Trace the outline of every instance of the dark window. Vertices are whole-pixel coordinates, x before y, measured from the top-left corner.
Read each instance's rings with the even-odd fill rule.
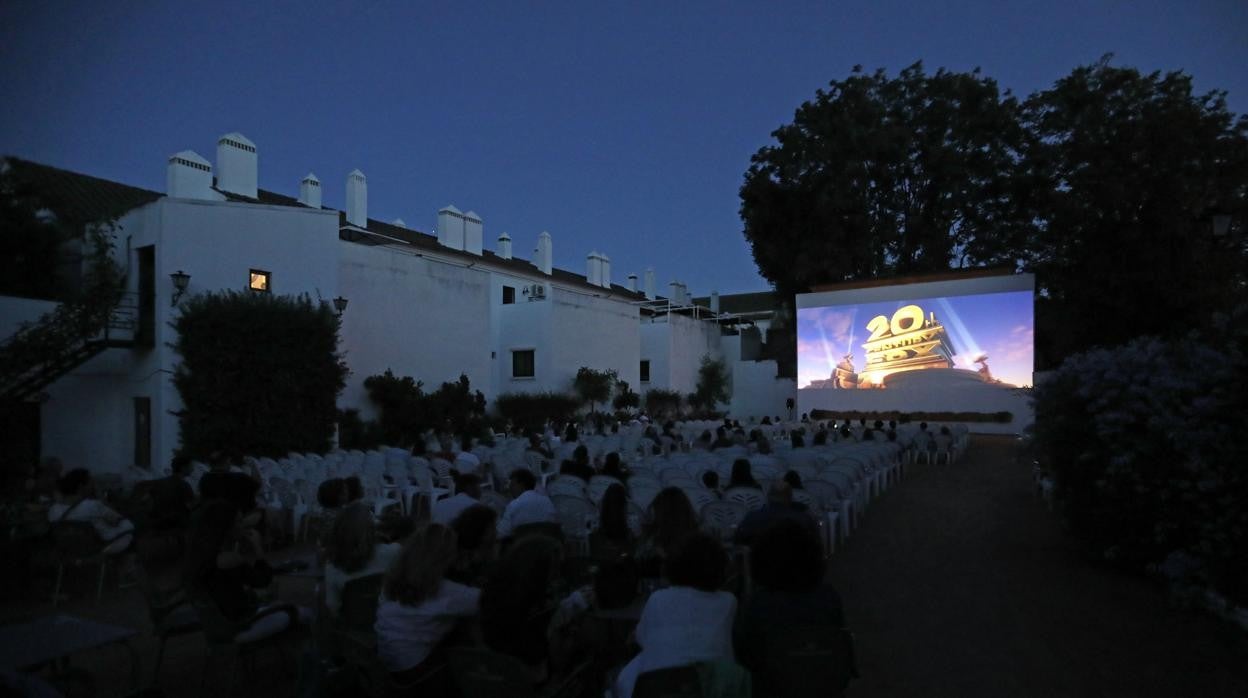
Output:
[[[512,378],[531,378],[535,377],[535,351],[531,349],[527,350],[512,350]]]
[[[249,288],[254,291],[267,293],[271,291],[271,287],[270,283],[271,277],[271,272],[255,269],[251,269],[249,275]]]
[[[502,304],[515,304],[515,288],[510,286],[502,286]]]
[[[642,360],[640,363],[640,382],[650,382],[650,360]]]
[[[155,278],[155,248],[151,245],[137,248],[138,264],[138,322],[135,335],[135,342],[136,346],[151,348],[155,343],[155,299],[156,295]]]

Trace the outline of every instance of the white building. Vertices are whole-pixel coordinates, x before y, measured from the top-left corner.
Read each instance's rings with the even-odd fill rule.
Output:
[[[483,218],[449,206],[438,212],[434,235],[368,218],[367,178],[357,170],[346,176],[346,211],[322,207],[321,181],[311,173],[300,182],[298,198],[259,189],[257,146],[234,132],[218,139],[216,166],[189,150],[170,157],[164,194],[23,161],[7,160],[11,174],[28,179],[54,210],[65,209],[82,222],[115,216],[119,225],[118,256],[125,269],[140,328],[126,345],[101,351],[25,399],[26,422],[36,425],[40,453],[103,473],[166,463],[177,447],[179,398],[170,378],[179,358],[170,348],[176,291],[171,274],[190,275],[185,294],[234,289],[346,300],[340,344],[351,372],[339,404],[372,416],[362,380],[387,369],[434,387],[463,375],[490,399],[507,392],[568,391],[578,368],[613,369],[640,394],[653,387],[692,392],[703,355],[729,358],[739,387],[731,402],[735,416],[778,415],[795,389],[792,380],[776,380],[774,362],[752,360],[750,331],[735,332],[743,316],[711,312],[708,303],[695,303],[681,284],[672,284],[669,298],[656,295],[651,271],[641,289],[630,274],[627,287],[613,283],[609,256],[589,251],[584,275],[552,267],[553,237],[544,231],[533,238],[533,259],[514,257],[510,235],[498,235],[494,250],[486,249]],[[0,296],[0,342],[56,306],[54,302]]]

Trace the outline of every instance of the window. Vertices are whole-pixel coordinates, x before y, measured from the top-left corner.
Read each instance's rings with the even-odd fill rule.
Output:
[[[515,288],[510,286],[502,286],[502,304],[515,304]]]
[[[512,378],[535,378],[535,350],[528,349],[526,350],[512,350]]]
[[[642,360],[640,363],[640,382],[650,382],[650,360]]]
[[[270,281],[271,272],[251,268],[249,276],[249,288],[254,291],[259,292],[271,292]]]

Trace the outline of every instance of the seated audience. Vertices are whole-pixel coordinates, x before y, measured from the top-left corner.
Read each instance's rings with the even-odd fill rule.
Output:
[[[256,497],[259,491],[260,478],[258,473],[249,474],[236,466],[232,466],[228,458],[217,453],[210,461],[210,471],[201,476],[199,483],[199,494],[202,501],[221,499],[228,501],[241,511],[250,512],[257,506]]]
[[[592,478],[595,473],[594,469],[589,460],[588,449],[585,445],[581,444],[575,447],[572,459],[563,461],[560,470],[560,475],[571,475],[579,478],[587,482]]]
[[[343,478],[331,478],[325,480],[318,486],[316,495],[318,504],[326,511],[334,512],[340,509],[348,503],[348,494],[346,482]]]
[[[702,473],[701,480],[704,487],[718,496],[720,493],[720,478],[718,473],[714,470],[708,469]]]
[[[732,631],[737,605],[735,597],[731,593],[720,590],[726,579],[728,557],[718,542],[706,534],[698,532],[686,536],[676,545],[666,565],[666,575],[672,586],[654,592],[647,601],[635,631],[635,640],[642,650],[620,672],[613,687],[618,698],[631,698],[637,677],[644,672],[702,662],[722,660],[733,662]]]
[[[757,489],[761,489],[761,486],[753,476],[749,460],[744,458],[740,458],[733,461],[728,488],[730,489],[734,487],[745,487]]]
[[[195,498],[194,490],[187,480],[192,470],[192,460],[186,455],[177,455],[171,461],[171,475],[154,481],[150,485],[151,506],[150,519],[152,528],[159,530],[182,528],[187,525],[192,505]]]
[[[787,470],[783,476],[784,482],[788,483],[793,490],[798,490],[803,489],[803,484],[801,476],[799,473],[793,470]]]
[[[821,427],[815,434],[812,440],[812,446],[826,446],[829,433],[827,429]]]
[[[712,450],[713,440],[710,430],[704,430],[697,440],[692,443],[691,448],[698,450]]]
[[[618,452],[611,452],[606,455],[600,474],[615,478],[621,482],[625,482],[630,474],[624,469]]]
[[[286,604],[262,605],[256,592],[271,585],[273,570],[264,559],[261,537],[255,527],[261,514],[255,508],[245,513],[229,500],[215,499],[207,501],[192,514],[183,577],[202,619],[207,609],[212,609],[213,620],[205,619],[205,627],[239,641],[253,641],[272,636],[300,623],[309,623],[311,611]]]
[[[496,530],[498,515],[494,509],[481,504],[474,504],[463,511],[450,522],[450,526],[456,534],[458,551],[456,561],[447,573],[447,578],[460,583],[479,587],[496,558],[498,537]]]
[[[463,435],[461,442],[461,450],[456,454],[455,458],[452,462],[455,471],[461,474],[472,474],[479,477],[481,474],[482,463],[479,457],[471,452],[472,446],[472,438],[467,435]]]
[[[537,480],[535,475],[526,469],[520,468],[512,472],[509,479],[509,487],[513,498],[508,504],[498,522],[497,530],[500,540],[510,537],[515,528],[524,524],[548,522],[557,523],[558,519],[553,503],[547,496],[536,491]]]
[[[89,472],[83,468],[74,468],[61,477],[57,485],[57,499],[47,511],[47,520],[53,524],[65,521],[89,522],[100,540],[105,545],[102,553],[111,555],[120,553],[128,549],[133,540],[134,524],[95,497],[94,483]]]
[[[398,543],[378,543],[371,510],[366,504],[356,502],[347,506],[335,519],[328,538],[324,576],[325,606],[332,615],[336,615],[341,607],[341,592],[348,582],[355,579],[384,573],[402,548]]]
[[[649,506],[643,520],[642,531],[635,552],[640,573],[643,577],[660,577],[662,564],[679,540],[686,535],[700,530],[698,517],[686,494],[677,487],[667,487],[659,492]]]
[[[473,473],[454,475],[456,491],[455,495],[435,501],[432,507],[431,522],[448,526],[461,512],[478,503],[481,496],[480,478]]]
[[[544,536],[530,536],[516,541],[506,552],[482,588],[480,600],[481,632],[485,643],[491,650],[520,659],[530,670],[533,683],[540,683],[548,677],[548,643],[547,628],[556,607],[551,592],[561,570],[562,547],[558,540]]]
[[[791,447],[795,449],[804,447],[805,445],[803,434],[800,430],[794,430],[791,434],[790,438],[791,442]]]
[[[710,450],[715,450],[723,448],[729,448],[736,445],[732,438],[729,437],[727,431],[723,426],[716,429],[716,435],[715,439],[710,445]]]
[[[458,555],[456,534],[449,527],[429,523],[409,537],[385,576],[375,624],[378,657],[397,683],[410,684],[418,682],[446,664],[444,642],[460,620],[478,614],[481,591],[447,579],[446,575]]]
[[[754,674],[754,690],[756,695],[780,695],[772,687],[776,684],[766,660],[768,638],[793,626],[841,628],[845,626],[841,600],[838,593],[829,585],[823,583],[825,568],[820,541],[810,528],[793,519],[780,519],[760,533],[754,545],[751,563],[752,575],[757,588],[745,603],[734,633],[734,643],[738,660]]]
[[[818,535],[816,522],[805,505],[792,501],[792,488],[786,480],[782,479],[773,483],[769,489],[766,504],[762,507],[748,513],[738,527],[735,536],[735,543],[752,546],[754,540],[761,531],[780,519],[794,519],[807,526]]]
[[[547,460],[555,458],[553,452],[544,446],[541,436],[535,432],[530,432],[528,437],[529,443],[526,448],[526,452],[534,452],[538,454]]]
[[[611,484],[604,493],[599,507],[600,517],[598,528],[590,533],[589,541],[591,556],[597,559],[612,559],[631,554],[634,542],[634,536],[628,525],[628,500],[624,486],[619,484]]]

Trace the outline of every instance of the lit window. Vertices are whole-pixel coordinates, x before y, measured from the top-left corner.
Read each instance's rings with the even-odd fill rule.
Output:
[[[642,360],[640,363],[640,382],[650,382],[650,360]]]
[[[535,378],[535,350],[530,349],[526,350],[512,350],[512,378]]]
[[[270,281],[271,273],[263,270],[251,269],[249,276],[249,288],[254,291],[261,292],[271,292]]]

